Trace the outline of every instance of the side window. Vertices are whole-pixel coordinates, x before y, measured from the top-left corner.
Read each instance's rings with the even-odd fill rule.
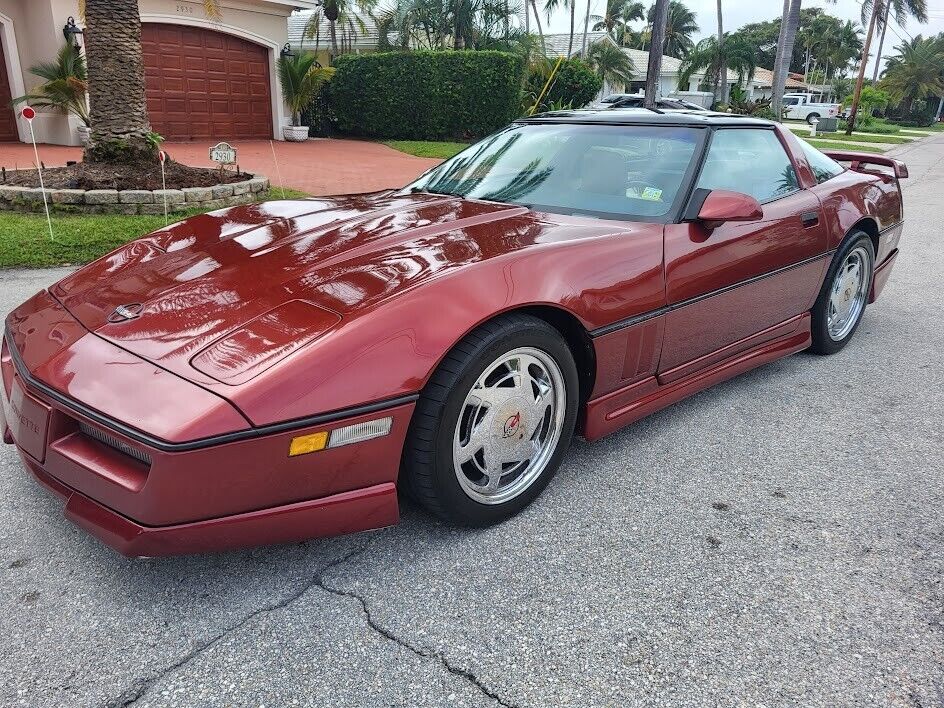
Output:
[[[842,165],[812,146],[801,138],[799,141],[807,161],[818,183],[821,183],[842,173],[845,169]]]
[[[799,189],[799,184],[794,168],[774,131],[763,129],[735,129],[715,130],[697,185],[704,189],[723,189],[748,194],[763,202],[783,196]]]
[[[799,98],[793,97],[788,98],[783,98],[783,105],[791,106],[799,104]]]

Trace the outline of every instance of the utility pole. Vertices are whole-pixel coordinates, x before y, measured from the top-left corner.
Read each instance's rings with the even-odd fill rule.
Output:
[[[665,38],[669,0],[656,0],[653,16],[644,101],[644,107],[652,109],[655,105],[658,95],[662,62],[663,48]]]
[[[855,123],[858,111],[862,88],[863,88],[866,65],[868,60],[871,41],[877,21],[877,17],[882,8],[880,4],[876,3],[873,8],[866,36],[860,61],[859,70],[851,107],[850,115],[847,124],[846,135],[851,136]]]

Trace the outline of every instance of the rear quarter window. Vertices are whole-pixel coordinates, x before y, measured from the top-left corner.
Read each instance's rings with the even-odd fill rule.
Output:
[[[799,141],[806,159],[818,183],[822,183],[842,173],[845,169],[842,165],[826,155],[811,145],[800,137]]]

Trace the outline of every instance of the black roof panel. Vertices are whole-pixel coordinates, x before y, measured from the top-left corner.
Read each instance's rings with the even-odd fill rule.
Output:
[[[655,110],[640,108],[606,108],[602,109],[586,109],[557,111],[538,114],[527,118],[518,119],[518,122],[536,122],[612,124],[625,125],[639,124],[644,125],[682,125],[703,127],[721,125],[758,126],[769,127],[775,125],[773,121],[741,115],[708,111],[659,109]]]

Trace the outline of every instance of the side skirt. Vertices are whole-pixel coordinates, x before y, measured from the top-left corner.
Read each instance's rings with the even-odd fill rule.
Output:
[[[588,402],[586,406],[584,437],[589,441],[595,440],[713,385],[755,368],[808,348],[811,343],[811,319],[808,312],[800,317],[799,327],[791,333],[764,343],[720,361],[706,369],[701,369],[688,376],[660,386],[657,379],[653,376]]]

